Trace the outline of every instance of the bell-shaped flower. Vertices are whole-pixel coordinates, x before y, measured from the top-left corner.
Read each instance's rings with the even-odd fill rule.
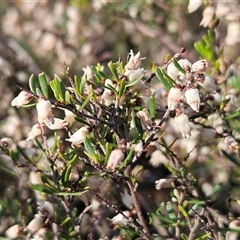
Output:
[[[109,90],[107,89],[105,89],[102,94],[100,98],[100,102],[106,106],[110,106],[114,101],[116,98],[115,94],[113,92],[109,92]]]
[[[21,91],[18,95],[18,96],[13,99],[11,103],[12,106],[20,107],[20,106],[28,104],[32,99],[33,97],[31,94],[25,91]]]
[[[118,225],[118,224],[122,225],[126,225],[128,223],[129,219],[131,216],[131,212],[127,210],[128,211],[123,211],[123,215],[122,213],[117,214],[116,216],[111,219],[110,219],[113,225]]]
[[[225,137],[224,141],[229,147],[233,152],[238,152],[239,144],[233,136],[229,136]]]
[[[193,13],[195,11],[201,6],[203,1],[201,0],[189,0],[188,7],[188,11],[189,13]]]
[[[190,88],[185,91],[185,97],[187,102],[194,111],[199,112],[200,102],[199,92],[198,89],[194,88]]]
[[[198,81],[198,84],[208,91],[211,92],[215,93],[216,91],[216,86],[215,81],[210,77],[211,76],[205,75],[203,79],[200,81]]]
[[[90,135],[90,131],[89,128],[85,127],[81,127],[80,129],[76,131],[73,135],[71,135],[69,139],[65,139],[65,140],[70,142],[72,143],[71,145],[72,147],[76,147],[80,146],[81,143],[83,143],[84,139]]]
[[[14,225],[6,230],[5,232],[5,236],[9,239],[17,239],[20,235],[22,231],[23,228],[17,224],[15,225]]]
[[[30,233],[34,233],[43,226],[44,222],[43,217],[39,214],[37,214],[33,217],[35,218],[31,221],[30,222],[27,226],[26,228]]]
[[[183,94],[181,90],[178,88],[174,88],[174,87],[170,89],[167,100],[167,104],[170,111],[175,110],[177,106],[180,101]]]
[[[65,120],[67,119],[64,119],[54,118],[54,122],[53,124],[49,124],[47,127],[52,130],[57,130],[65,128],[69,126],[69,123]]]
[[[163,189],[166,188],[171,188],[174,186],[172,185],[175,180],[174,178],[163,178],[161,179],[160,179],[156,181],[155,182],[155,186],[157,190]]]
[[[222,134],[224,131],[223,121],[221,117],[218,112],[216,112],[214,113],[209,115],[207,119],[208,119],[210,126],[211,126],[220,134]]]
[[[91,81],[93,78],[93,73],[90,66],[88,64],[86,67],[82,68],[82,69],[84,73],[83,77],[84,75],[88,81]]]
[[[28,136],[26,140],[27,141],[31,140],[45,133],[45,126],[42,125],[42,126],[38,123],[34,125],[33,125],[31,130],[28,134]]]
[[[113,150],[112,151],[107,162],[106,169],[110,170],[111,171],[115,171],[118,165],[122,162],[125,157],[124,151],[122,149],[118,148]]]
[[[8,149],[10,149],[13,145],[13,140],[10,138],[5,138],[7,137],[3,138],[0,140],[0,142],[2,147]]]
[[[75,121],[75,119],[76,115],[72,112],[66,109],[64,109],[65,115],[65,119],[68,123],[70,127]]]
[[[54,118],[51,106],[51,102],[47,100],[40,98],[36,106],[38,117],[38,122],[41,124],[45,124],[46,126],[50,125],[54,123]]]
[[[139,68],[140,66],[141,60],[146,59],[144,58],[140,58],[140,52],[138,52],[135,56],[132,50],[130,50],[129,57],[127,64],[125,66],[125,70],[135,70]]]
[[[145,130],[146,129],[150,130],[152,127],[152,121],[149,113],[147,109],[145,107],[144,109],[137,112],[137,116],[140,118],[142,127]]]
[[[192,72],[202,72],[206,71],[206,70],[208,66],[208,62],[204,59],[200,60],[199,60],[192,64]]]
[[[104,85],[107,87],[111,87],[115,89],[117,88],[116,82],[115,84],[112,80],[108,79],[106,79]],[[104,91],[107,91],[110,95],[114,93],[113,92],[111,89],[105,88]]]
[[[183,111],[178,110],[176,113],[175,120],[176,124],[178,128],[178,129],[182,135],[182,137],[186,138],[190,138],[191,136],[191,130],[189,120],[187,115],[182,112]]]
[[[124,74],[124,75],[128,77],[129,82],[131,82],[139,78],[144,76],[144,75],[147,71],[142,68],[139,68],[135,70],[126,70]]]
[[[203,18],[201,22],[200,21],[200,26],[207,27],[209,27],[211,25],[215,12],[215,11],[214,7],[209,5],[210,6],[207,6],[203,12]]]
[[[227,35],[225,39],[226,44],[230,46],[232,46],[240,42],[240,25],[239,21],[231,21],[228,25],[227,31]]]

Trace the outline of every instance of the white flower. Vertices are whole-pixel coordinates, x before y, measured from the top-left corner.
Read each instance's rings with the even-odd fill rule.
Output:
[[[34,233],[43,226],[44,222],[42,216],[40,214],[36,214],[34,217],[34,219],[28,224],[26,228],[29,232]]]
[[[181,90],[178,88],[171,88],[168,95],[167,101],[168,109],[169,107],[170,111],[175,110],[177,106],[180,101],[183,94]]]
[[[112,87],[116,89],[117,85],[116,87],[116,83],[115,83],[111,80],[110,79],[106,79],[104,85],[107,87]],[[111,95],[112,94],[113,96],[113,91],[109,89],[105,88],[104,91],[106,91]]]
[[[226,236],[226,240],[238,240],[239,238],[240,222],[240,220],[239,219],[235,219],[237,220],[234,220],[229,223],[229,227],[230,229],[234,229],[238,231],[227,231]]]
[[[225,39],[227,45],[232,46],[240,42],[240,25],[239,21],[233,21],[228,24],[227,33],[227,35]]]
[[[224,141],[229,147],[233,152],[238,152],[239,145],[235,138],[231,136],[226,136],[228,137],[225,137]]]
[[[198,81],[198,84],[208,91],[212,92],[216,92],[216,86],[215,82],[210,76],[206,75],[205,75],[202,81]]]
[[[191,13],[192,13],[198,9],[202,4],[202,0],[189,0],[188,7],[188,12]]]
[[[214,16],[215,10],[213,6],[209,6],[207,7],[206,7],[203,13],[203,18],[201,22],[200,21],[200,26],[207,27],[209,27],[212,21]]]
[[[128,62],[125,66],[125,70],[135,70],[139,68],[140,66],[141,59],[142,60],[146,58],[140,58],[140,52],[138,52],[135,56],[132,50],[130,50]]]
[[[204,59],[200,60],[199,60],[192,64],[192,71],[195,72],[203,72],[207,69],[208,65],[208,62]]]
[[[175,81],[179,84],[185,84],[186,76],[176,68],[174,64],[172,62],[168,65],[167,70],[167,74]],[[186,59],[180,59],[179,61],[178,59],[178,64],[180,65],[182,69],[186,70],[191,69],[192,64]]]
[[[6,230],[5,233],[6,237],[10,239],[16,239],[21,234],[22,228],[22,227],[17,224],[15,225],[14,225]]]
[[[147,129],[151,129],[152,127],[152,123],[149,112],[148,111],[145,107],[143,110],[137,112],[137,116],[140,118],[142,127],[144,130]]]
[[[65,119],[68,123],[70,127],[75,121],[75,119],[76,115],[72,112],[66,109],[64,109],[65,115]]]
[[[176,180],[173,178],[169,178],[165,179],[160,179],[156,181],[155,182],[155,186],[157,190],[159,190],[165,188],[172,188],[172,183]]]
[[[112,223],[112,224],[117,225],[117,224],[126,225],[128,223],[129,219],[131,216],[131,215],[130,211],[123,211],[123,214],[120,213],[116,215],[116,216],[111,219],[110,219]]]
[[[209,124],[220,134],[222,134],[224,132],[223,121],[219,114],[220,113],[215,112],[215,113],[209,115],[208,118]]]
[[[3,138],[0,140],[2,147],[9,149],[10,148],[13,146],[13,140],[10,138],[5,138],[7,137]]]
[[[122,149],[118,148],[113,150],[112,151],[109,157],[106,167],[106,169],[113,171],[115,171],[117,166],[120,164],[125,157],[125,155]]]
[[[185,97],[187,102],[194,111],[199,112],[200,102],[199,92],[198,89],[194,88],[190,88],[185,91]]]
[[[88,65],[84,68],[81,69],[84,71],[84,75],[88,81],[92,80],[93,78],[93,74],[91,69],[89,65]]]
[[[190,138],[191,136],[190,130],[191,132],[191,130],[188,117],[187,115],[180,111],[177,111],[175,118],[175,121],[177,126],[179,130],[182,135],[182,137],[186,138]]]
[[[41,124],[45,124],[46,126],[50,125],[54,123],[54,117],[52,112],[51,103],[50,101],[40,98],[36,106],[38,117],[38,122]]]
[[[28,104],[32,99],[33,97],[31,94],[25,91],[21,91],[18,95],[18,96],[13,99],[11,103],[12,106],[20,107],[20,106]]]
[[[144,76],[144,75],[147,71],[142,68],[139,68],[135,70],[126,70],[124,74],[124,75],[128,77],[129,82],[133,81],[139,78]]]
[[[45,133],[45,126],[40,127],[42,126],[38,123],[38,124],[33,125],[31,130],[28,134],[28,136],[26,140],[27,141],[31,140]]]
[[[89,136],[90,132],[88,128],[86,127],[81,127],[80,129],[76,131],[73,135],[71,135],[69,139],[64,139],[67,141],[72,142],[71,146],[73,147],[77,147],[80,146],[81,143],[83,143],[84,139]]]
[[[49,124],[47,127],[52,130],[57,130],[65,128],[70,124],[65,120],[67,119],[64,119],[54,118],[54,122],[53,124]]]
[[[110,106],[114,101],[116,97],[114,93],[107,89],[106,88],[103,92],[103,93],[100,98],[101,99],[101,103],[105,105],[106,106]]]
[[[41,212],[46,213],[51,216],[53,216],[54,212],[53,204],[48,201],[42,201],[37,203],[38,205],[38,210],[41,214]]]

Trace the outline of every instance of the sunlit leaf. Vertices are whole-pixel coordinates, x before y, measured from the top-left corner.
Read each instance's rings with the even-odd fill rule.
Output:
[[[40,73],[38,76],[39,82],[41,89],[42,92],[44,97],[47,98],[48,98],[48,84],[45,73],[43,72],[44,73]]]

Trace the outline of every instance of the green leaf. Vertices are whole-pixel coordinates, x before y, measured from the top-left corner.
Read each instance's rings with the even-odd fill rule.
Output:
[[[105,72],[99,71],[98,70],[98,74],[104,79],[111,79],[111,77],[104,73]]]
[[[167,202],[166,207],[167,210],[169,215],[169,218],[176,221],[177,219],[177,217],[175,213],[171,202]]]
[[[11,158],[15,165],[17,165],[17,153],[11,149],[9,149],[9,154]]]
[[[237,159],[233,156],[227,153],[226,151],[222,150],[221,149],[222,154],[230,161],[238,166],[240,166],[240,164]]]
[[[40,73],[38,76],[40,86],[44,97],[47,98],[48,98],[49,94],[48,96],[48,85],[45,73],[43,72],[44,73]]]
[[[159,214],[153,213],[154,216],[162,221],[163,224],[171,224],[169,225],[175,224],[175,221],[169,218]]]
[[[174,58],[172,61],[174,65],[178,70],[179,71],[185,75],[186,73],[184,69],[179,65],[178,60],[177,62]]]
[[[39,95],[43,95],[42,90],[40,88],[36,87],[36,94]]]
[[[72,167],[71,165],[68,165],[63,172],[62,177],[62,184],[65,186],[67,186],[69,182],[69,177],[71,173]]]
[[[188,218],[188,214],[185,210],[181,205],[178,205],[178,208],[181,213],[182,213],[185,218]]]
[[[184,240],[188,240],[188,238],[186,234],[185,233],[181,233],[181,239]]]
[[[46,187],[42,185],[38,184],[31,184],[31,187],[34,189],[44,193],[50,194],[54,194],[55,192],[53,190]]]
[[[226,120],[229,119],[240,116],[240,110],[237,111],[225,117]]]
[[[84,109],[87,104],[88,104],[91,99],[93,94],[89,94],[82,104],[79,108],[78,110],[80,111]]]
[[[66,89],[65,96],[65,100],[67,104],[72,104],[70,105],[74,104],[72,102],[72,97],[69,91],[67,90]]]
[[[120,82],[120,88],[119,86],[118,96],[119,98],[122,97],[126,89],[126,80],[124,79],[123,78]]]
[[[149,110],[150,116],[153,121],[155,120],[156,110],[155,95],[152,95],[149,100]]]
[[[133,80],[126,84],[126,88],[129,87],[130,87],[137,84],[137,83],[141,81],[141,80],[144,75],[142,75],[139,77],[134,80]]]
[[[170,90],[172,86],[171,82],[170,84],[169,81],[165,78],[164,78],[163,74],[163,70],[159,68],[157,68],[156,71],[156,75],[157,77],[163,85],[167,91],[171,91]]]
[[[84,193],[88,192],[90,190],[85,190],[85,191],[71,192],[60,192],[55,195],[64,196],[80,196]]]
[[[221,181],[220,183],[216,184],[212,190],[212,192],[205,197],[208,198],[208,199],[212,197],[214,195],[222,190],[223,184]]]
[[[90,140],[87,138],[84,139],[84,144],[86,151],[90,154],[95,154],[95,152],[93,146],[91,144]]]
[[[96,78],[97,82],[101,82],[102,80],[102,78],[99,74],[99,70],[96,70],[98,69],[94,66],[92,66],[91,69],[94,74],[94,75]]]
[[[54,78],[51,82],[50,80],[50,86],[53,92],[56,99],[57,100],[61,102],[64,102],[65,100],[65,94],[66,90],[63,82],[62,79],[60,79],[56,74]]]
[[[121,169],[126,166],[127,166],[127,165],[132,159],[134,155],[134,148],[132,148],[125,159],[124,162],[121,163],[119,167],[119,169]]]
[[[32,163],[32,161],[24,151],[21,147],[17,146],[17,149],[20,154],[30,163]]]
[[[36,94],[36,81],[37,81],[35,76],[33,75],[35,74],[32,74],[29,79],[29,87],[32,92]]]
[[[119,81],[119,77],[116,66],[114,63],[110,62],[108,64],[108,68],[109,68],[114,78],[117,82]]]

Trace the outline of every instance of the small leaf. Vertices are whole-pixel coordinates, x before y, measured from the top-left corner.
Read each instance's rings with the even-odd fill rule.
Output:
[[[95,154],[94,148],[93,148],[89,139],[87,138],[84,139],[84,144],[86,151],[90,154]]]
[[[20,154],[30,163],[32,163],[32,161],[24,151],[21,147],[17,146],[17,149]]]
[[[85,190],[85,191],[71,192],[60,192],[55,195],[64,196],[80,196],[85,193],[89,191],[90,190]]]
[[[123,78],[120,82],[120,88],[119,86],[118,96],[119,98],[122,97],[125,92],[126,88],[126,80],[124,79]]]
[[[174,65],[178,70],[179,71],[185,75],[187,73],[185,71],[174,58],[172,61]]]
[[[156,71],[156,75],[157,77],[163,85],[167,91],[171,91],[170,90],[172,86],[168,81],[169,80],[165,79],[162,72],[162,71],[164,71],[159,68],[157,68]]]
[[[123,163],[120,164],[119,169],[121,169],[126,166],[127,166],[127,165],[132,159],[134,155],[134,148],[132,148],[125,159]]]
[[[227,153],[226,151],[222,150],[221,149],[222,154],[230,161],[238,166],[240,166],[240,164],[236,158],[235,160],[235,157]]]
[[[188,240],[188,238],[186,234],[185,233],[181,233],[181,239],[184,240]]]
[[[155,120],[156,110],[155,96],[153,95],[152,95],[149,100],[149,108],[150,116],[153,121]]]
[[[181,213],[182,213],[185,218],[188,218],[188,214],[185,210],[181,205],[178,205],[178,208]]]
[[[111,79],[111,77],[104,73],[105,72],[99,71],[98,70],[98,74],[104,79]]]
[[[42,90],[40,88],[36,87],[36,94],[39,95],[43,95]]]
[[[141,80],[144,75],[141,75],[141,76],[132,81],[130,81],[130,82],[126,84],[126,88],[129,87],[130,87],[137,84],[137,83],[141,81]]]
[[[221,182],[217,184],[216,184],[212,190],[212,192],[206,196],[206,198],[210,198],[214,195],[222,190],[223,183]]]
[[[64,186],[67,186],[69,181],[69,177],[72,169],[72,166],[70,165],[68,165],[64,171],[62,175],[62,182]]]
[[[119,81],[119,77],[116,66],[114,66],[116,65],[111,62],[108,63],[108,68],[109,68],[114,78],[117,82]]]
[[[55,192],[53,190],[46,187],[42,185],[38,184],[31,184],[31,187],[34,189],[44,193],[50,194],[54,194]]]
[[[167,224],[175,224],[175,221],[169,218],[162,215],[153,213],[153,214],[156,218],[160,219],[162,223]]]
[[[89,94],[82,104],[79,108],[78,110],[80,111],[84,109],[87,104],[88,104],[91,99],[93,94]]]
[[[240,116],[240,110],[237,111],[231,114],[224,118],[227,119],[225,120],[229,119]]]
[[[32,74],[29,79],[29,86],[31,91],[36,94],[36,81],[37,81],[35,76],[33,75],[35,74]]]
[[[45,73],[43,72],[42,74],[41,72],[38,76],[40,86],[44,97],[47,98],[48,98],[48,85]]]

